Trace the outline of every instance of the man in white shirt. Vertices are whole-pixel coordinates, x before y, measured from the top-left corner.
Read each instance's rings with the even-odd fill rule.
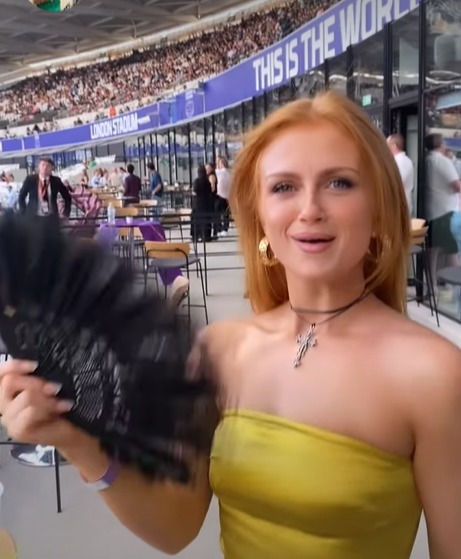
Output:
[[[414,164],[404,151],[404,139],[402,135],[398,134],[393,134],[387,138],[387,143],[392,154],[393,154],[400,173],[407,201],[410,216],[412,215],[413,207],[414,172]]]
[[[217,174],[217,209],[220,216],[220,225],[218,235],[221,236],[227,236],[229,225],[230,210],[228,200],[230,195],[231,183],[232,178],[227,160],[223,157],[219,157],[217,163],[216,176]]]
[[[431,249],[431,271],[436,282],[436,271],[438,267],[438,259],[440,252],[450,255],[457,253],[457,243],[451,232],[451,222],[453,215],[459,208],[461,181],[453,163],[446,155],[446,148],[442,134],[434,133],[428,135],[425,140],[426,149],[428,150],[427,161],[426,193],[426,212],[429,223],[429,241]]]

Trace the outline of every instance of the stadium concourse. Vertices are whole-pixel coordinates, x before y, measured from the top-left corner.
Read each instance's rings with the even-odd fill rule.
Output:
[[[414,165],[425,156],[423,137],[427,129],[446,134],[455,158],[461,147],[454,130],[461,128],[459,93],[439,100],[438,94],[452,95],[448,80],[461,81],[455,47],[461,24],[458,0],[428,0],[428,10],[422,13],[417,0],[213,0],[81,0],[63,13],[45,13],[28,0],[0,0],[0,209],[18,209],[18,194],[25,179],[51,157],[57,174],[72,196],[71,227],[94,234],[113,227],[117,216],[124,226],[137,225],[109,239],[125,258],[144,266],[144,223],[156,222],[164,240],[188,244],[193,255],[203,263],[204,280],[193,268],[189,278],[164,290],[184,311],[190,303],[194,319],[201,324],[251,314],[245,294],[244,276],[237,232],[226,205],[205,218],[206,226],[194,218],[196,207],[192,186],[202,165],[208,162],[208,177],[218,176],[222,187],[240,149],[244,133],[283,103],[315,94],[327,86],[355,98],[382,132],[404,134]],[[63,463],[60,468],[61,513],[56,513],[56,481],[53,467],[31,467],[18,463],[6,446],[0,446],[0,481],[4,488],[0,510],[0,525],[15,538],[19,559],[159,559],[165,555],[144,544],[116,521],[99,496],[87,489],[73,467]],[[459,287],[426,284],[430,299],[409,303],[409,316],[461,346],[461,309]],[[214,499],[199,539],[177,556],[181,559],[221,559],[218,506]],[[429,559],[426,524],[422,518],[411,559]],[[418,57],[423,46],[427,55],[427,82],[437,92],[424,100]],[[424,174],[414,182],[414,219],[422,207],[420,184],[425,185]],[[431,109],[422,129],[419,110]],[[47,447],[33,448],[35,457],[48,453]],[[417,277],[410,277],[409,296],[413,296]],[[419,33],[424,17],[429,33]]]

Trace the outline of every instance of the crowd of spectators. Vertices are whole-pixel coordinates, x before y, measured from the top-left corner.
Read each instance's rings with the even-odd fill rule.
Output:
[[[124,105],[138,99],[144,104],[152,102],[163,92],[185,83],[222,72],[235,64],[274,43],[323,11],[339,0],[291,0],[284,4],[268,10],[248,14],[238,21],[231,21],[209,30],[193,35],[182,41],[176,43],[160,45],[141,51],[136,51],[127,56],[103,63],[77,68],[62,70],[27,79],[0,93],[0,119],[15,123],[22,123],[33,115],[52,113],[62,116],[78,115],[93,111],[95,107],[106,111],[115,105]]]

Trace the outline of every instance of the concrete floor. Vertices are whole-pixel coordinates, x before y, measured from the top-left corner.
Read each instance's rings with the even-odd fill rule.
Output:
[[[8,447],[1,447],[0,481],[6,486],[2,504],[1,524],[10,531],[17,543],[19,559],[157,559],[165,556],[140,542],[115,520],[97,495],[83,487],[75,470],[70,466],[61,467],[63,507],[63,514],[56,514],[54,475],[53,469],[33,468],[19,465],[10,458]],[[210,271],[208,303],[211,321],[249,313],[248,303],[243,298],[243,275],[241,270],[226,271]],[[217,506],[214,501],[199,538],[186,550],[176,557],[180,559],[217,559],[221,557],[218,540],[219,533]],[[428,559],[425,525],[423,521],[411,559]],[[461,326],[442,319],[441,332],[454,341],[461,340]],[[412,306],[411,311],[413,318],[436,329],[435,321],[425,308]],[[239,261],[237,256],[214,257],[207,259],[210,267],[238,265]],[[219,250],[231,251],[236,249],[235,241],[224,242],[220,241],[211,245],[213,253]],[[196,299],[200,292],[197,280],[193,278],[192,291]]]

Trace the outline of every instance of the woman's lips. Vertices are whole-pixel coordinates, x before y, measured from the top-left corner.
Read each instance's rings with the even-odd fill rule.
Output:
[[[309,254],[317,254],[322,253],[326,251],[330,248],[334,241],[334,237],[328,237],[322,238],[318,238],[304,239],[298,238],[294,238],[295,242],[302,251]]]

